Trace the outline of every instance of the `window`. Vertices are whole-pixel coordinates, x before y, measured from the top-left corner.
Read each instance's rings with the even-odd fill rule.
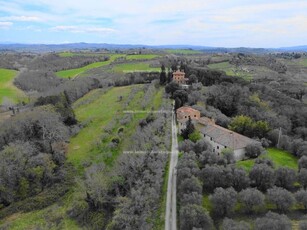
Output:
[[[187,116],[184,117],[187,118]]]
[[[213,152],[215,152],[215,149],[213,149]]]
[[[196,115],[193,116],[196,117]]]
[[[212,141],[213,139],[211,136],[210,140]]]
[[[217,146],[217,149],[219,149],[219,146]]]
[[[227,146],[224,147],[227,148]]]
[[[206,134],[204,134],[204,137],[206,137]]]

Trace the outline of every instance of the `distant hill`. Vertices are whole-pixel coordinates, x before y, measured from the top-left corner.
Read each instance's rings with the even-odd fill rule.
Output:
[[[57,52],[69,50],[75,51],[82,50],[109,49],[107,50],[126,49],[139,49],[143,48],[154,49],[188,49],[202,51],[206,53],[215,53],[219,52],[226,53],[255,53],[262,54],[260,53],[281,52],[307,52],[307,46],[302,46],[275,48],[256,48],[240,47],[236,48],[218,47],[201,46],[185,45],[162,45],[152,46],[139,44],[135,45],[129,44],[117,44],[95,43],[81,43],[59,44],[16,44],[4,43],[0,45],[0,51],[5,51],[28,52]]]
[[[279,50],[290,52],[307,52],[307,45],[304,45],[302,46],[286,47],[280,48]]]

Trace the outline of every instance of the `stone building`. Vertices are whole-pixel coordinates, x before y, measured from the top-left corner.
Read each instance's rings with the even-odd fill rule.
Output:
[[[192,121],[195,125],[195,123],[200,117],[200,113],[199,111],[192,108],[193,107],[186,106],[182,106],[184,107],[181,107],[176,110],[176,114],[178,123],[179,129],[180,134],[182,130],[186,128],[186,123],[190,117]]]
[[[187,84],[188,78],[185,78],[185,73],[182,71],[178,70],[174,72],[173,73],[173,81],[174,81],[179,84],[182,85],[180,84],[184,84],[185,86],[186,82]]]
[[[219,155],[221,154],[223,149],[228,148],[232,149],[234,153],[235,160],[242,160],[245,156],[245,149],[247,145],[251,144],[256,142],[256,141],[240,134],[232,131],[220,126],[213,123],[207,123],[209,124],[202,126],[204,127],[200,129],[201,134],[202,134],[204,139],[211,143],[214,152],[215,152]]]
[[[233,150],[234,154],[235,160],[242,160],[245,156],[245,149],[248,145],[253,143],[257,143],[257,141],[225,128],[215,124],[215,121],[209,118],[205,117],[200,117],[200,113],[199,111],[187,106],[185,106],[180,108],[176,110],[178,124],[179,128],[179,134],[186,126],[186,122],[190,117],[197,130],[199,130],[203,138],[209,142],[212,146],[215,153],[219,155],[222,154],[223,149],[229,148]]]

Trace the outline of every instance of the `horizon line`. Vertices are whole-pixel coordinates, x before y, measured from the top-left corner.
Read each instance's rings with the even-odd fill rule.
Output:
[[[33,43],[13,42],[6,42],[2,41],[4,42],[0,42],[0,45],[25,45],[29,46],[42,45],[50,46],[51,45],[55,46],[66,45],[82,44],[89,45],[104,45],[125,46],[131,46],[158,47],[163,47],[167,48],[173,46],[180,46],[185,48],[186,49],[193,49],[193,47],[209,48],[218,49],[224,48],[229,49],[237,49],[241,48],[254,49],[280,49],[293,48],[306,47],[307,49],[307,44],[305,45],[293,45],[289,46],[271,47],[262,47],[242,46],[236,46],[232,47],[222,46],[199,45],[183,44],[162,44],[156,45],[142,44],[122,43],[107,43],[101,42],[103,43],[91,42],[81,42],[83,41],[77,42],[73,42],[65,43],[67,42],[59,43]]]

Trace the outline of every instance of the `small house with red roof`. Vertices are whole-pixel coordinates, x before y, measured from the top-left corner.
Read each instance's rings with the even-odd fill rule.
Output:
[[[190,117],[192,121],[195,125],[195,123],[199,118],[200,120],[200,111],[196,110],[191,107],[187,106],[185,106],[178,108],[176,111],[177,120],[179,128],[179,134],[184,128],[185,130],[186,124]]]

